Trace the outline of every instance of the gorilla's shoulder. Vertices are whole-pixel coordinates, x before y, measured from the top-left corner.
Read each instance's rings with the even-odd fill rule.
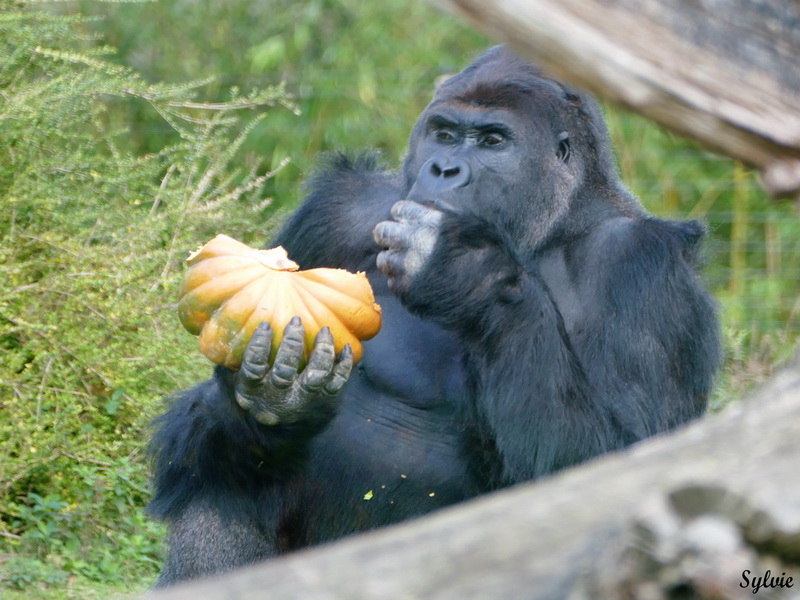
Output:
[[[590,248],[589,256],[593,256],[609,258],[616,257],[624,263],[655,263],[680,257],[694,263],[707,229],[699,220],[689,220],[683,221],[659,218],[651,215],[643,214],[637,217],[619,217],[606,221],[593,232],[588,241]]]
[[[379,151],[367,149],[354,153],[338,151],[326,154],[321,158],[321,165],[333,171],[344,173],[361,174],[373,172],[385,172],[387,168]]]
[[[329,192],[344,189],[350,191],[372,185],[386,185],[394,183],[398,175],[388,167],[379,151],[373,150],[366,150],[355,154],[340,152],[334,152],[323,155],[313,173],[306,183],[306,189],[310,193],[321,190]]]
[[[336,153],[323,157],[316,171],[306,183],[307,194],[303,203],[286,224],[274,242],[286,248],[293,260],[306,269],[321,266],[361,270],[373,262],[378,250],[372,236],[372,230],[377,223],[388,218],[391,205],[400,199],[402,186],[399,175],[385,166],[379,153],[372,151],[351,155]]]
[[[650,216],[646,219],[644,227],[650,230],[650,234],[667,246],[670,250],[678,253],[691,263],[695,261],[701,247],[701,243],[707,232],[706,226],[699,220],[670,220]]]

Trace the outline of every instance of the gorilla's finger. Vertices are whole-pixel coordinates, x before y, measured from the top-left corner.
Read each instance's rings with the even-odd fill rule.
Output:
[[[406,270],[415,270],[411,263],[420,262],[419,267],[425,262],[433,250],[439,237],[439,233],[438,229],[425,227],[415,230],[412,234],[410,242],[410,247],[414,251],[408,253],[409,257],[415,257],[406,261]]]
[[[324,326],[319,331],[315,339],[314,346],[309,359],[309,366],[329,370],[333,366],[335,359],[334,339],[330,327]]]
[[[395,250],[384,250],[377,255],[376,260],[376,265],[380,272],[389,277],[399,276],[405,272],[405,253]]]
[[[278,348],[270,377],[272,383],[279,388],[285,388],[291,385],[296,377],[298,368],[303,356],[304,346],[304,330],[300,318],[295,315],[284,329],[284,335]]]
[[[349,378],[354,362],[353,353],[349,344],[346,344],[338,356],[338,361],[334,367],[330,377],[323,389],[328,395],[335,395],[340,391]]]
[[[392,207],[391,212],[392,217],[397,221],[415,223],[430,227],[437,227],[441,224],[442,213],[438,210],[432,207],[423,205],[417,202],[406,200],[397,201]]]
[[[335,356],[334,341],[329,327],[325,326],[318,333],[315,340],[315,344],[310,356],[309,361],[301,376],[300,383],[301,389],[306,392],[313,392],[319,389],[330,374],[334,364]]]
[[[243,409],[247,411],[251,411],[253,404],[253,400],[252,400],[240,392],[238,388],[235,391],[235,398],[239,406]]]
[[[268,322],[262,322],[256,328],[245,350],[243,361],[240,371],[240,375],[245,383],[261,381],[264,377],[269,369],[269,364],[268,362],[271,348],[273,333],[271,328]]]
[[[414,229],[407,224],[393,221],[384,221],[377,224],[373,230],[373,238],[378,245],[385,248],[395,248],[400,249],[409,247],[410,239]]]

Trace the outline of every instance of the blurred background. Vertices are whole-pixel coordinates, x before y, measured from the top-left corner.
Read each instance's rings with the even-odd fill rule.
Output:
[[[376,147],[390,166],[400,164],[413,123],[430,98],[437,78],[460,70],[492,42],[420,1],[394,0],[372,3],[351,0],[164,0],[152,2],[2,2],[0,8],[0,442],[0,587],[7,598],[125,598],[153,583],[161,559],[163,530],[143,514],[149,495],[145,449],[149,423],[163,408],[163,397],[209,376],[209,365],[177,320],[175,299],[186,253],[220,232],[263,246],[302,197],[302,184],[321,152]],[[793,204],[766,199],[754,174],[740,164],[702,150],[633,115],[608,107],[607,116],[623,177],[650,212],[667,217],[702,219],[710,228],[703,274],[722,310],[727,360],[711,404],[715,411],[764,379],[792,354],[800,332],[800,222]]]

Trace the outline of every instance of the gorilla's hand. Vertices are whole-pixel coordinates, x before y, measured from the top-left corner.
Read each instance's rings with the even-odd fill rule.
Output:
[[[333,337],[328,327],[322,328],[316,336],[315,344],[305,369],[298,373],[304,346],[304,330],[299,317],[294,317],[286,327],[272,367],[268,363],[273,334],[268,322],[261,323],[255,331],[246,349],[243,362],[235,378],[235,396],[238,404],[262,424],[272,425],[296,422],[314,414],[319,409],[330,411],[330,404],[348,379],[353,365],[353,354],[348,344],[336,358]]]
[[[408,200],[401,200],[393,205],[391,212],[392,220],[381,222],[374,228],[373,233],[376,243],[385,249],[377,255],[377,267],[388,279],[388,287],[402,299],[408,292],[417,276],[424,271],[438,241],[443,215],[440,210]]]
[[[394,220],[378,223],[373,232],[376,243],[385,249],[377,256],[377,267],[388,279],[389,287],[412,312],[437,321],[448,328],[462,330],[479,328],[486,311],[495,303],[516,303],[520,296],[524,270],[494,225],[477,217],[406,200],[395,203],[390,213]]]

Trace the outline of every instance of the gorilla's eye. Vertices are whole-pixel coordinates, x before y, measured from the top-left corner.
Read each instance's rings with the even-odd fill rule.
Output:
[[[481,138],[481,144],[488,147],[495,147],[501,145],[505,141],[505,137],[499,133],[489,133]]]
[[[437,140],[445,142],[450,142],[455,140],[455,136],[451,130],[447,129],[440,129],[435,132],[435,136]]]
[[[557,158],[563,162],[568,163],[570,156],[570,147],[569,134],[566,132],[562,132],[558,137],[558,141]]]

